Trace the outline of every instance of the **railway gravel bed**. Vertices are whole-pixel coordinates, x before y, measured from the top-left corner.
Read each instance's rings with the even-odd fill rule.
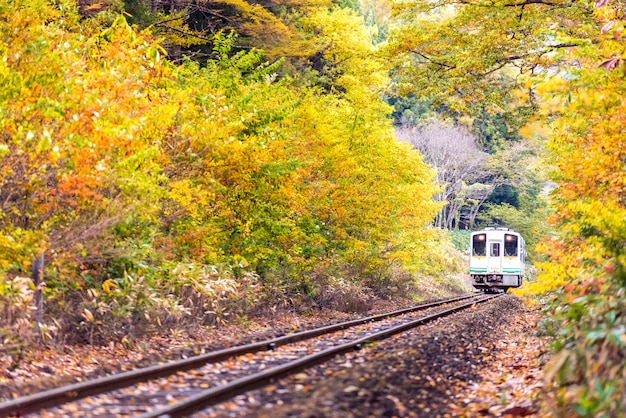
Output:
[[[263,316],[249,318],[249,325],[227,324],[205,330],[197,328],[182,332],[173,329],[171,335],[154,336],[133,341],[134,349],[127,349],[123,343],[112,343],[102,346],[63,346],[57,349],[43,349],[24,354],[24,358],[14,367],[0,357],[0,402],[53,388],[165,362],[185,358],[215,350],[251,343],[362,317],[368,315],[373,315],[416,305],[411,300],[402,300],[377,301],[374,307],[366,312],[352,313],[324,310],[312,312],[306,315],[279,309],[270,314],[266,312]]]
[[[383,330],[457,306],[467,302],[466,300],[406,314],[398,317],[360,325],[349,329],[339,331],[310,340],[279,347],[272,351],[244,355],[240,357],[206,365],[200,368],[129,387],[61,406],[41,414],[41,416],[83,416],[87,414],[91,416],[129,416],[166,406],[171,403],[192,396],[205,389],[221,385],[241,377],[273,367],[303,356],[318,352],[333,346],[368,336]]]
[[[274,382],[268,386],[241,395],[193,415],[204,417],[379,417],[508,417],[527,416],[535,418],[543,416],[539,406],[541,401],[544,343],[534,335],[538,315],[513,296],[508,295],[438,320],[330,360],[323,364]],[[314,346],[310,342],[278,347],[272,352],[263,352],[208,365],[202,369],[161,379],[160,384],[149,383],[103,395],[104,399],[88,398],[82,403],[67,404],[65,408],[36,414],[32,416],[136,416],[205,389],[272,366],[278,362],[291,360],[301,353],[307,354],[324,349],[329,344],[340,343],[341,338],[360,337],[380,330],[382,323],[372,323],[341,331],[331,339],[322,336]],[[208,345],[182,347],[175,356],[186,357],[185,353],[194,354]],[[312,327],[298,323],[299,327],[282,327],[286,330],[300,331]],[[423,316],[439,308],[432,308],[427,311],[412,313],[410,317]],[[235,339],[261,340],[258,333]],[[267,330],[270,336],[277,336],[275,330]],[[120,363],[120,368],[127,368],[130,363]],[[385,320],[398,323],[398,318]],[[279,353],[280,360],[271,357]]]
[[[485,370],[493,366],[492,359],[503,349],[499,344],[502,330],[508,326],[502,320],[523,314],[525,309],[519,299],[508,295],[495,300],[438,320],[422,327],[404,333],[394,338],[377,343],[360,351],[279,381],[274,385],[251,392],[197,414],[202,417],[309,417],[441,417],[464,416],[526,416],[538,412],[534,403],[515,409],[519,414],[492,414],[486,409],[478,412],[462,414],[468,391],[472,386],[480,385]]]

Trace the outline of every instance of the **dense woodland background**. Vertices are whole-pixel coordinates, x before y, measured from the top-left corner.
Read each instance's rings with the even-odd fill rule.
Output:
[[[164,324],[216,324],[272,308],[361,310],[376,298],[433,296],[462,287],[452,274],[463,272],[468,230],[495,223],[513,228],[525,235],[537,274],[523,292],[538,294],[547,315],[541,331],[552,336],[554,355],[547,369],[550,408],[558,415],[601,416],[623,411],[626,391],[626,171],[624,47],[624,3],[612,0],[584,1],[573,0],[367,1],[122,0],[82,1],[7,0],[0,3],[0,326],[5,354],[22,349],[39,337],[45,343],[92,342],[145,334]]]

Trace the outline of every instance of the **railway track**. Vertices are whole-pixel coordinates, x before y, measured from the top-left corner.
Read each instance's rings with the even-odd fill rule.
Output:
[[[321,363],[333,357],[362,347],[368,344],[391,336],[496,297],[473,294],[419,305],[414,307],[287,335],[273,339],[217,351],[186,359],[108,376],[103,378],[67,386],[0,403],[0,416],[21,416],[36,412],[43,416],[138,416],[142,418],[186,416],[253,389],[264,386],[274,380]]]

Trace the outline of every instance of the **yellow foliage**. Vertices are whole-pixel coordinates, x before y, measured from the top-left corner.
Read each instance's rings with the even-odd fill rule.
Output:
[[[307,17],[301,19],[303,33],[319,35],[296,53],[320,52],[320,59],[327,67],[329,84],[324,92],[275,75],[278,65],[264,63],[260,51],[232,52],[233,37],[217,34],[215,57],[202,66],[188,60],[175,67],[164,58],[165,51],[147,32],[137,33],[121,15],[103,29],[92,23],[79,30],[76,18],[61,20],[59,6],[42,1],[17,1],[0,7],[0,76],[4,87],[0,92],[0,190],[0,273],[25,269],[32,256],[45,249],[58,282],[79,289],[89,287],[95,297],[120,298],[133,287],[106,274],[122,275],[130,281],[129,270],[142,270],[160,278],[174,272],[167,269],[172,265],[222,263],[294,281],[294,289],[317,269],[351,271],[377,278],[389,266],[416,272],[426,268],[434,250],[427,245],[429,225],[438,207],[433,201],[433,173],[415,150],[397,142],[388,115],[391,109],[380,97],[387,82],[386,63],[377,56],[361,16],[346,9],[310,8]],[[244,11],[241,29],[267,37],[278,48],[284,46],[285,36],[300,46],[301,36],[260,6],[234,0],[226,3]],[[86,321],[97,322],[94,311],[83,311]],[[204,275],[197,286],[209,286]]]

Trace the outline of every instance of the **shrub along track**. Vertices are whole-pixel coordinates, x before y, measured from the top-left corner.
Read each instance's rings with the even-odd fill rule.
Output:
[[[173,416],[187,414],[204,406],[233,396],[244,391],[267,383],[268,379],[276,378],[310,366],[334,355],[350,351],[370,341],[379,340],[424,322],[421,318],[445,315],[487,299],[483,297],[469,296],[428,304],[387,314],[370,317],[248,345],[149,368],[107,377],[94,382],[87,382],[42,393],[0,404],[0,415],[26,413],[61,403],[72,399],[100,393],[121,387],[125,388],[102,395],[96,396],[41,412],[42,416],[51,415],[79,416],[105,414],[116,414],[135,415],[147,410],[152,411],[181,399],[187,399],[186,403],[168,409],[168,413]],[[190,371],[130,387],[127,385],[151,378],[169,375],[180,370]],[[270,348],[274,349],[285,344],[290,344],[271,353],[242,354],[256,352]],[[247,376],[262,371],[262,381],[257,381],[257,377]],[[302,342],[293,342],[322,335],[314,340]],[[144,416],[157,416],[166,412],[150,413]],[[223,388],[215,387],[224,384],[228,381],[233,382]],[[304,355],[304,360],[291,361]],[[452,308],[440,305],[451,303]],[[241,355],[236,359],[230,359],[234,355]],[[463,300],[471,297],[471,303]],[[207,391],[202,389],[209,387],[214,388]],[[395,316],[402,315],[401,319]]]

